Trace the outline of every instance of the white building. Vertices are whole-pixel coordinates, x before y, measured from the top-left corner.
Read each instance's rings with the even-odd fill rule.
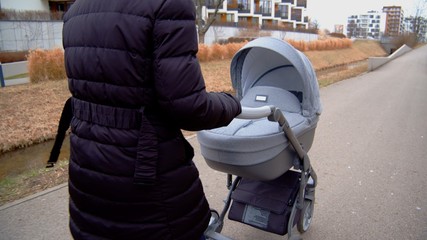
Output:
[[[380,39],[381,33],[383,33],[385,29],[385,15],[376,11],[369,11],[366,13],[357,15],[353,15],[348,17],[347,26],[347,36],[350,38],[362,38],[366,39],[369,38]]]
[[[223,3],[218,12],[218,18],[216,23],[223,24],[227,24],[233,26],[239,26],[246,27],[250,26],[273,27],[305,29],[308,27],[308,16],[306,16],[307,0],[228,0]],[[215,12],[215,0],[206,0],[206,6],[205,17]]]

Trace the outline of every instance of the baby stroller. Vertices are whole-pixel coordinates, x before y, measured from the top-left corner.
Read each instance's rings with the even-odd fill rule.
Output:
[[[227,211],[229,219],[241,222],[266,231],[282,235],[287,234],[289,239],[298,239],[299,235],[293,235],[292,230],[295,225],[301,233],[307,231],[310,225],[314,208],[315,190],[317,178],[307,154],[312,144],[321,109],[318,83],[313,69],[308,59],[300,52],[282,40],[264,36],[250,42],[237,52],[231,63],[231,76],[233,87],[242,104],[242,113],[226,127],[198,132],[198,139],[201,149],[201,153],[210,168],[227,173],[227,186],[229,190],[223,210],[219,213],[213,209],[210,224],[205,233],[208,239],[230,239],[220,234]]]

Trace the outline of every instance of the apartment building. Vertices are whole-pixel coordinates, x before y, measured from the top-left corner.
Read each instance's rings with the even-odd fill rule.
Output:
[[[392,37],[397,36],[403,34],[405,30],[404,27],[404,12],[402,7],[400,6],[384,6],[383,8],[383,12],[386,13],[386,17],[385,34]]]
[[[384,27],[384,24],[382,18],[382,14],[376,11],[369,11],[366,13],[357,15],[353,15],[348,17],[347,24],[347,36],[350,38],[362,38],[366,39],[369,38],[380,39],[380,35],[381,31]]]
[[[308,17],[304,14],[307,7],[307,0],[226,0],[220,8],[218,12],[216,24],[247,27],[254,26],[267,28],[272,27],[295,29],[307,29],[308,25]],[[209,16],[215,12],[215,0],[207,0],[205,10],[205,18]]]
[[[422,42],[426,42],[427,40],[427,18],[423,17],[417,17],[411,16],[409,17],[405,17],[404,22],[405,33],[406,32],[411,33],[415,33],[417,36],[418,41]]]

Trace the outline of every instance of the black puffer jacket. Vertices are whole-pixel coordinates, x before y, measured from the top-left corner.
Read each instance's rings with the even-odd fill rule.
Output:
[[[239,102],[232,96],[221,93],[207,93],[196,56],[197,46],[194,5],[192,0],[77,0],[64,17],[64,43],[66,67],[72,99],[73,112],[71,146],[69,189],[70,193],[70,228],[75,239],[186,239],[199,239],[208,224],[210,214],[196,167],[192,164],[193,150],[181,133],[179,129],[196,130],[218,127],[228,124],[241,110]]]

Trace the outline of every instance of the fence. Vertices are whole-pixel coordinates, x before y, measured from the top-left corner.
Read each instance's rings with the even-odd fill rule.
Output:
[[[50,49],[56,47],[62,47],[62,35],[63,21],[0,21],[0,51],[22,51],[39,48],[46,49]]]

